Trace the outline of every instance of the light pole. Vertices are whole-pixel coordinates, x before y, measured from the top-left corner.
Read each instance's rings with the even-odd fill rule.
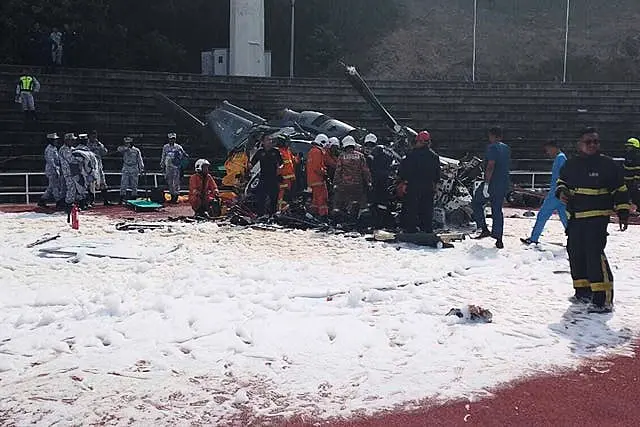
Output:
[[[289,77],[292,79],[294,76],[294,63],[295,41],[294,43],[295,37],[295,0],[291,0],[291,24],[290,47],[290,64]]]
[[[566,83],[567,71],[568,49],[569,28],[570,16],[570,0],[567,0],[566,16],[565,37],[564,55],[563,68],[563,83]]]
[[[477,19],[477,0],[474,0],[474,4],[473,27],[473,48],[472,71],[472,82],[475,82],[476,68],[476,41]]]

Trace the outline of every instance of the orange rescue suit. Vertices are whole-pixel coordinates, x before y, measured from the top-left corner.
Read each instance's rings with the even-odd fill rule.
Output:
[[[217,185],[210,173],[205,176],[199,173],[191,175],[189,182],[189,201],[194,211],[197,212],[203,210],[207,210],[210,204],[214,199],[218,190]]]
[[[307,183],[312,191],[312,199],[311,208],[312,212],[320,216],[328,216],[328,191],[326,181],[326,176],[325,153],[323,149],[314,145],[309,152],[308,155],[306,168],[307,172]]]
[[[287,204],[284,199],[287,191],[291,191],[296,180],[295,169],[295,157],[288,147],[279,147],[278,149],[282,158],[283,163],[278,172],[279,176],[282,177],[282,181],[280,182],[278,198],[278,210],[281,211],[287,208]]]
[[[324,151],[324,160],[327,171],[327,176],[332,179],[336,169],[337,165],[337,159],[331,152],[328,148],[326,148],[322,151]]]

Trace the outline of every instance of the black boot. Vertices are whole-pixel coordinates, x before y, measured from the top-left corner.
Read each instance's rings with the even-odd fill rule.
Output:
[[[112,206],[112,204],[109,200],[108,197],[108,193],[107,189],[102,189],[101,192],[102,197],[104,206]]]
[[[476,239],[483,239],[491,236],[491,233],[488,228],[483,228],[480,234],[473,238]]]
[[[574,296],[570,298],[570,302],[577,304],[587,304],[591,303],[593,294],[590,287],[581,287],[579,288],[574,288],[575,292]]]
[[[178,199],[179,195],[171,195],[171,199],[170,203],[173,204],[178,204]]]
[[[123,205],[125,202],[125,195],[122,195],[121,193],[120,198],[118,204],[119,205]]]
[[[45,200],[44,199],[40,199],[38,203],[37,202],[37,206],[42,208],[46,208],[48,207]]]
[[[593,291],[592,294],[592,298],[591,303],[588,309],[589,313],[608,313],[612,312],[613,306],[613,291],[610,292],[609,299],[606,291]]]

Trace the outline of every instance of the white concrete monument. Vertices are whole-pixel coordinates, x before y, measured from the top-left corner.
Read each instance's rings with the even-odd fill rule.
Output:
[[[266,74],[264,28],[264,0],[230,0],[230,46],[229,71],[230,75],[264,77]]]

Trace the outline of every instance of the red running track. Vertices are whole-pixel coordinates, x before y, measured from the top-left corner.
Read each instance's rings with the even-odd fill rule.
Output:
[[[496,391],[493,397],[474,402],[458,402],[407,412],[388,412],[365,418],[319,423],[296,421],[282,423],[288,427],[302,427],[318,425],[328,425],[338,427],[373,427],[454,426],[629,426],[640,425],[640,355],[636,346],[635,357],[621,357],[600,361],[569,373],[542,377],[514,384]]]

